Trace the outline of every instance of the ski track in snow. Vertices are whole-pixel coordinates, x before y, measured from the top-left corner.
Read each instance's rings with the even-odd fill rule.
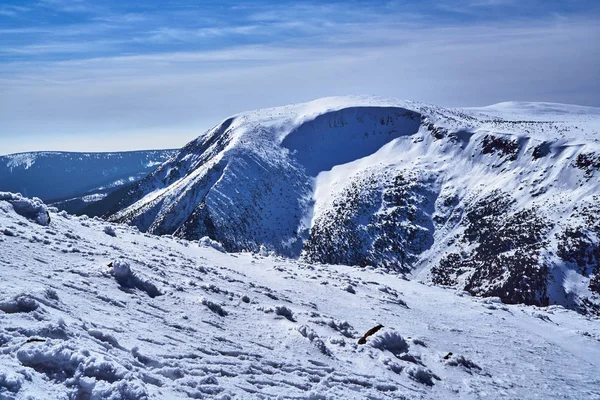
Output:
[[[53,213],[50,226],[42,226],[15,213],[10,202],[0,201],[0,372],[0,399],[151,399],[215,398],[220,399],[551,399],[600,399],[600,326],[597,321],[558,306],[544,307],[505,305],[492,298],[478,299],[454,289],[433,287],[368,268],[308,264],[292,260],[247,253],[224,254],[208,244],[143,234],[128,226],[112,225],[97,219]],[[361,345],[356,344],[362,334],[379,323],[385,327]]]

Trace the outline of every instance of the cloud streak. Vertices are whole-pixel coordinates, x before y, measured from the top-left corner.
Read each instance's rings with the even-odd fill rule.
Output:
[[[187,24],[203,11],[187,7],[180,25],[174,26],[170,14],[182,12],[180,8],[157,14],[153,9],[124,13],[85,11],[91,14],[89,20],[64,25],[46,42],[35,40],[1,46],[0,81],[0,153],[26,150],[32,143],[69,145],[63,149],[108,150],[181,146],[226,116],[244,110],[309,100],[327,95],[370,94],[411,99],[451,106],[483,105],[506,100],[556,101],[600,106],[600,54],[596,44],[600,38],[600,29],[594,16],[560,14],[524,20],[445,22],[446,14],[435,20],[408,7],[399,14],[398,8],[407,2],[385,2],[375,9],[353,7],[353,2],[265,8],[264,3],[239,7],[227,5],[200,19],[201,25]],[[472,7],[498,7],[496,1]],[[235,13],[226,22],[218,22],[226,13]],[[20,26],[4,29],[44,29]],[[70,35],[79,29],[87,34]]]

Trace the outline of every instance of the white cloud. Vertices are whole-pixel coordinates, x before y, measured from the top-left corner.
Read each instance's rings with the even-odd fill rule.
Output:
[[[13,17],[15,17],[21,14],[30,10],[30,8],[21,6],[9,5],[0,5],[0,16]]]
[[[47,63],[22,63],[0,64],[0,138],[0,152],[11,152],[17,135],[46,134],[69,138],[68,149],[93,150],[101,147],[97,138],[101,137],[116,147],[104,149],[178,146],[229,115],[243,110],[309,100],[317,97],[348,94],[370,94],[411,99],[452,106],[482,105],[507,100],[552,101],[599,105],[600,81],[600,53],[596,44],[600,38],[600,28],[593,19],[547,21],[536,25],[477,26],[448,28],[415,28],[400,24],[342,24],[328,36],[314,40],[291,40],[270,45],[256,45],[217,50],[98,58]],[[138,135],[146,131],[154,134]]]
[[[101,8],[98,3],[100,2],[93,3],[86,0],[38,0],[37,3],[38,6],[50,9],[53,11],[69,13],[81,13],[98,12]]]

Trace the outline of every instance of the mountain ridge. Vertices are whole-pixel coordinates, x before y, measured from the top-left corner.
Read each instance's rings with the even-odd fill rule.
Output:
[[[302,257],[313,262],[378,266],[421,277],[436,284],[456,286],[482,296],[493,295],[506,301],[540,305],[556,303],[587,310],[597,310],[597,293],[580,290],[582,286],[593,287],[598,271],[594,260],[580,254],[596,254],[598,246],[597,226],[582,222],[581,210],[597,207],[600,150],[597,114],[567,113],[558,121],[554,104],[552,113],[511,113],[518,118],[502,118],[480,109],[447,109],[421,103],[360,96],[319,99],[313,102],[236,114],[188,144],[175,156],[134,186],[120,201],[109,220],[135,225],[142,231],[199,240],[204,235],[221,242],[228,251],[269,251],[289,257]],[[574,273],[581,284],[572,285]],[[537,104],[546,112],[549,105]]]
[[[30,197],[39,197],[46,201],[70,212],[76,212],[97,201],[118,188],[142,178],[169,158],[176,151],[170,150],[139,151],[94,153],[90,152],[62,152],[52,151],[17,153],[0,157],[0,190],[19,192]]]

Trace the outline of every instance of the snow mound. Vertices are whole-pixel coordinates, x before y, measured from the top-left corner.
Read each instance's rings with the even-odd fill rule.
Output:
[[[426,368],[419,366],[412,366],[408,368],[407,367],[406,372],[409,377],[417,382],[421,383],[428,386],[434,386],[434,379],[439,380],[440,378],[430,370]]]
[[[370,345],[373,347],[383,351],[389,351],[397,357],[404,353],[408,352],[409,348],[409,344],[408,343],[401,334],[394,330],[381,330],[378,332],[369,339]]]
[[[0,311],[2,311],[9,314],[14,313],[27,313],[35,311],[39,307],[39,303],[33,298],[28,295],[24,294],[20,294],[9,300],[3,301],[0,302]]]
[[[198,240],[198,245],[202,247],[208,247],[212,248],[221,252],[225,252],[225,250],[221,243],[217,242],[219,241],[214,240],[207,236],[205,236]]]
[[[144,291],[149,296],[153,298],[163,294],[154,283],[135,274],[131,269],[130,263],[125,260],[115,260],[109,265],[110,269],[110,273],[120,285],[122,287],[126,289],[138,289]]]
[[[50,222],[50,217],[48,207],[38,198],[29,199],[24,197],[20,194],[5,192],[0,192],[0,201],[7,201],[12,205],[16,213],[35,222],[40,225],[47,226]]]

